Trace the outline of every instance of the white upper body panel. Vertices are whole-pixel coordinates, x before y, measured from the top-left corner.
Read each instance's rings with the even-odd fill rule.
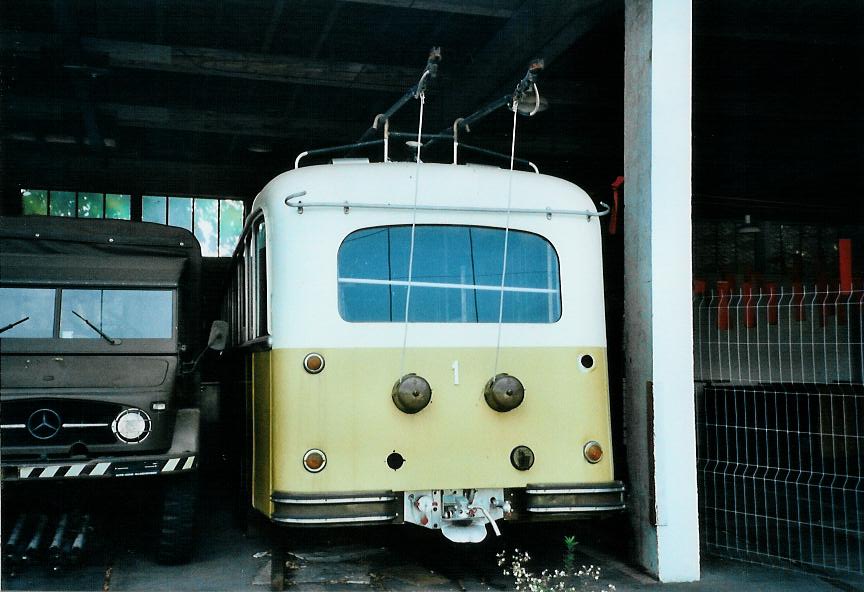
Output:
[[[509,203],[511,210],[526,209],[582,211],[597,212],[586,192],[564,180],[548,176],[483,166],[403,163],[315,165],[290,171],[273,179],[254,200],[251,216],[263,210],[267,227],[268,287],[270,294],[270,329],[273,347],[402,347],[406,329],[401,322],[361,323],[342,320],[338,308],[337,253],[346,236],[359,229],[386,225],[437,224],[506,228],[525,231],[541,235],[551,243],[559,256],[561,291],[561,318],[555,323],[505,323],[502,330],[501,347],[555,347],[581,345],[606,347],[599,217],[582,215],[506,212]],[[407,347],[496,347],[498,323],[409,323]],[[314,207],[321,202],[409,206],[404,209],[351,207],[347,214],[342,207]],[[445,207],[491,208],[501,212],[452,211]],[[304,203],[302,213],[284,201],[293,194],[292,203]],[[413,209],[416,194],[416,205],[442,207],[438,210]]]

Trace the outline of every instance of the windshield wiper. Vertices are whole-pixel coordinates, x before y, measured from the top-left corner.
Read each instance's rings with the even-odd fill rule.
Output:
[[[82,315],[73,310],[71,312],[83,321],[92,329],[108,342],[113,345],[118,345],[123,342],[119,339],[112,338],[98,328]]]
[[[18,325],[30,319],[29,315],[16,321],[1,328],[0,329],[0,333],[2,333],[8,330],[13,328]]]

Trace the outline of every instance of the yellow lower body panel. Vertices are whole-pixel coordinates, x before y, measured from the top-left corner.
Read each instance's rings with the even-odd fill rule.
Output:
[[[412,491],[440,488],[523,488],[530,484],[607,483],[613,481],[612,451],[605,349],[595,347],[502,349],[495,369],[495,348],[442,348],[408,349],[403,371],[424,377],[432,387],[432,402],[417,414],[406,414],[393,405],[391,390],[401,374],[402,352],[398,349],[317,349],[326,361],[322,373],[312,375],[302,369],[307,350],[279,349],[253,354],[254,464],[253,503],[260,511],[272,516],[271,496],[275,491],[302,494],[350,492]],[[516,377],[524,384],[525,396],[521,406],[504,413],[491,409],[484,399],[484,386],[496,370]],[[512,466],[509,453],[519,444],[530,447],[536,458],[531,469],[522,472]],[[326,452],[326,467],[314,475],[303,468],[303,454],[314,447]],[[585,460],[582,447],[593,439],[601,444],[605,455],[594,465]],[[406,461],[396,470],[388,466],[387,459],[395,451]],[[580,362],[587,355],[594,360],[589,370]]]

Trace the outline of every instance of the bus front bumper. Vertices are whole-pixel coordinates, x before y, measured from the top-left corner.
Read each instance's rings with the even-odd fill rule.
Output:
[[[412,523],[431,529],[440,529],[449,522],[481,521],[486,524],[500,520],[515,521],[567,520],[597,516],[625,510],[624,485],[619,481],[602,483],[581,484],[529,485],[525,488],[434,490],[395,492],[389,491],[306,494],[286,492],[276,492],[270,497],[275,507],[271,519],[275,522],[298,526],[335,526],[389,523],[393,524]]]

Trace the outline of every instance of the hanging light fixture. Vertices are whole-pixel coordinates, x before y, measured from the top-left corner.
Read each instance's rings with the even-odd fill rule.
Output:
[[[744,225],[739,226],[737,230],[738,234],[755,234],[761,232],[760,228],[751,222],[751,216],[748,214],[744,216]]]

